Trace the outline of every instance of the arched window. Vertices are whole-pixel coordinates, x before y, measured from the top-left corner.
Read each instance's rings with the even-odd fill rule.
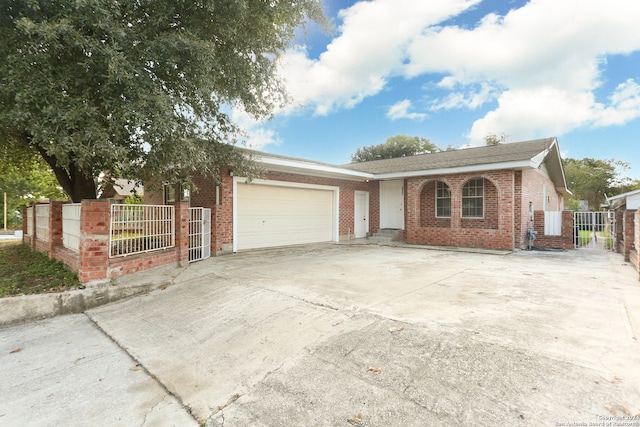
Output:
[[[480,178],[476,178],[468,181],[463,188],[462,197],[462,218],[484,218],[484,179]]]

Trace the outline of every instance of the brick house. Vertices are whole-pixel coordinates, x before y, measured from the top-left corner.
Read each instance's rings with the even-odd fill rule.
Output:
[[[525,247],[527,230],[534,227],[534,211],[563,211],[565,196],[568,192],[556,137],[536,140],[435,153],[337,166],[313,161],[265,153],[253,152],[265,171],[263,176],[250,182],[226,169],[220,186],[201,178],[195,178],[199,191],[189,195],[190,205],[212,208],[212,251],[217,254],[252,249],[318,242],[337,242],[350,239],[367,237],[381,229],[396,230],[399,239],[416,244],[511,250]],[[164,192],[146,192],[144,202],[160,204],[169,202],[182,192],[168,186]]]

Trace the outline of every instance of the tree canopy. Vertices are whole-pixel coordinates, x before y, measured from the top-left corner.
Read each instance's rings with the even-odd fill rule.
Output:
[[[499,137],[495,133],[490,133],[484,137],[485,143],[488,146],[492,146],[499,145],[503,143],[505,143],[509,136],[509,135],[505,133],[501,133]]]
[[[355,152],[351,156],[351,162],[353,163],[410,156],[415,155],[435,152],[440,150],[437,146],[432,143],[426,138],[415,136],[398,135],[390,137],[382,144],[367,146],[361,148],[357,148]]]
[[[639,182],[634,182],[622,174],[630,167],[628,163],[613,159],[604,160],[589,158],[580,159],[566,158],[563,160],[566,179],[569,190],[573,192],[573,197],[568,200],[569,204],[573,209],[577,209],[577,204],[579,200],[584,200],[588,201],[590,210],[599,210],[601,205],[606,199],[605,193],[608,196],[616,195],[633,189]]]
[[[320,0],[272,2],[245,0],[212,0],[190,1],[163,0],[122,2],[94,0],[36,0],[24,1],[0,0],[0,145],[12,145],[12,152],[35,151],[51,166],[59,183],[74,201],[97,196],[96,179],[103,172],[107,178],[143,179],[155,175],[168,179],[183,179],[194,169],[215,177],[221,167],[230,164],[238,171],[247,166],[242,155],[228,143],[235,141],[238,131],[229,116],[230,107],[238,105],[255,117],[268,117],[276,106],[287,101],[283,86],[276,73],[275,60],[290,44],[298,27],[309,19],[325,24]]]

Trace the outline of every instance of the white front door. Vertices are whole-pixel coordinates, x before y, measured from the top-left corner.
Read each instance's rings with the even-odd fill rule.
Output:
[[[380,228],[399,229],[404,229],[404,180],[393,180],[389,181],[380,181]]]
[[[362,191],[355,191],[354,216],[354,232],[355,238],[362,238],[366,237],[369,230],[369,193]]]

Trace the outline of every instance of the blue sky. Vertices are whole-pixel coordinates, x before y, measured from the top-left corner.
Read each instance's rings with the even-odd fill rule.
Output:
[[[233,117],[247,132],[247,145],[263,151],[337,164],[348,163],[350,154],[358,147],[382,143],[389,137],[400,134],[424,137],[443,148],[483,145],[486,134],[508,135],[507,142],[557,136],[563,157],[624,160],[632,165],[623,175],[640,180],[640,30],[640,2],[636,0],[390,0],[353,1],[349,0],[324,0],[325,10],[336,26],[333,34],[324,34],[314,24],[280,60],[280,71],[294,102],[278,111],[270,122],[257,122],[235,109]]]

